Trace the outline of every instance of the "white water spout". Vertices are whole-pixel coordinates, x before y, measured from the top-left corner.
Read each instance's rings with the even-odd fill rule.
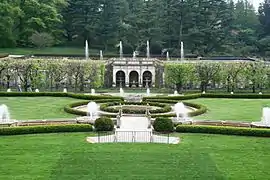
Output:
[[[178,95],[178,91],[176,89],[174,92],[174,95]]]
[[[182,102],[180,102],[174,105],[174,110],[176,114],[177,118],[177,121],[181,120],[180,119],[180,115],[184,121],[185,120],[188,118],[188,112],[185,106]]]
[[[119,51],[120,59],[124,58],[123,57],[123,46],[122,41],[120,41],[119,46]]]
[[[85,43],[85,57],[87,61],[89,58],[89,53],[88,40],[86,40]]]
[[[98,105],[94,102],[89,102],[87,105],[87,115],[88,115],[90,120],[95,120],[96,118],[96,117],[98,110]]]
[[[10,122],[10,114],[8,108],[5,104],[2,104],[0,107],[0,123],[6,123]]]
[[[9,89],[8,87],[7,92],[12,92],[10,88]]]
[[[35,92],[40,92],[39,89],[35,89]]]
[[[147,41],[147,45],[146,50],[147,52],[146,56],[147,54],[147,58],[150,58],[150,46],[149,41]]]
[[[170,59],[169,55],[169,51],[167,51],[166,56],[167,61],[171,60]]]
[[[133,55],[133,60],[137,59],[136,58],[136,52],[134,50]]]
[[[100,60],[103,60],[103,52],[104,51],[100,50]]]
[[[124,96],[124,92],[123,88],[120,88],[120,96],[124,97],[122,96]]]
[[[67,88],[64,88],[63,91],[65,93],[67,93]]]
[[[146,93],[147,96],[150,96],[150,88],[147,88]]]
[[[181,61],[185,60],[184,59],[184,44],[185,43],[181,42]]]
[[[95,89],[91,89],[91,95],[95,95]]]

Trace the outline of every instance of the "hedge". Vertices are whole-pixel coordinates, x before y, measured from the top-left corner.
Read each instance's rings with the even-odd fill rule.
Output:
[[[94,126],[96,131],[113,131],[114,127],[114,123],[113,122],[110,118],[106,117],[101,117],[99,118],[95,121]]]
[[[75,109],[72,108],[76,107],[86,105],[90,102],[88,101],[79,101],[81,102],[77,102],[69,104],[64,107],[64,111],[68,113],[77,115],[82,116],[87,116],[87,112]],[[95,100],[96,103],[112,102],[117,102],[118,100],[118,102],[121,100],[117,99],[101,99],[99,100]]]
[[[3,53],[5,54],[0,54],[0,58],[4,58],[9,56],[9,54]]]
[[[44,96],[61,97],[69,97],[78,99],[93,100],[110,99],[115,99],[124,100],[123,97],[114,96],[102,95],[93,95],[81,94],[73,93],[55,92],[0,92],[0,97],[15,97],[20,96],[33,97]]]
[[[69,132],[89,132],[93,130],[93,129],[92,125],[86,124],[75,124],[71,125],[59,125],[41,126],[32,126],[14,127],[6,127],[0,128],[0,135],[14,135],[29,134],[46,133],[50,133]]]
[[[202,93],[201,98],[224,98],[241,99],[270,99],[270,94],[236,94],[238,93],[232,94],[224,94],[226,93],[219,94],[209,93],[205,93],[207,94],[203,94]]]
[[[159,117],[158,119],[157,117],[153,124],[154,130],[157,132],[164,132],[168,133],[169,132],[173,132],[174,130],[174,126],[172,120],[169,118]]]
[[[161,109],[149,110],[149,112],[153,114],[158,113],[164,113],[172,111],[170,105],[166,104],[159,103],[153,102],[148,103],[146,102],[139,103],[135,102],[122,102],[123,104],[121,105],[145,105],[149,104],[150,106],[154,106],[161,107]],[[100,107],[101,110],[106,112],[117,113],[120,111],[110,106],[113,106],[120,105],[120,102],[113,102],[111,103],[102,104]],[[143,114],[147,111],[145,110],[139,110],[127,109],[123,109],[123,113],[132,114]]]
[[[180,95],[176,96],[161,96],[149,97],[145,97],[144,96],[143,101],[151,101],[151,99],[159,99],[174,100],[183,100],[196,99],[201,97],[201,94],[187,94],[189,95],[179,96]]]
[[[184,102],[183,101],[184,105],[195,108],[197,110],[188,113],[188,116],[191,117],[197,116],[205,113],[206,111],[207,113],[207,107],[203,105],[199,104],[192,103],[188,102]],[[154,118],[157,117],[176,117],[176,114],[175,113],[172,113],[168,114],[160,114],[162,115],[156,114],[157,115],[152,115],[150,116]],[[158,100],[161,102],[166,102],[170,101],[170,103],[176,103],[179,101],[166,100],[162,101],[164,100]]]
[[[230,127],[212,126],[208,126],[190,125],[178,125],[176,128],[176,132],[183,133],[198,133],[217,134],[230,135],[249,136],[266,137],[270,137],[270,129],[249,128]]]

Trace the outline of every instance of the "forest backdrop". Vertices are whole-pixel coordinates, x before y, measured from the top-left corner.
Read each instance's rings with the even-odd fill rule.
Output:
[[[256,56],[265,57],[270,56],[270,5],[267,0],[262,3],[257,11],[247,0],[239,0],[237,3],[232,0],[48,0],[44,1],[38,0],[2,0],[0,4],[0,48],[25,47],[36,47],[40,48],[48,46],[83,47],[86,39],[90,42],[90,48],[113,52],[116,51],[116,46],[121,39],[124,45],[124,53],[129,54],[136,50],[144,51],[146,40],[150,41],[152,54],[159,54],[163,51],[167,50],[172,54],[177,56],[180,52],[180,42],[183,41],[185,45],[185,52],[188,54],[197,54],[202,56],[217,55],[252,56]]]

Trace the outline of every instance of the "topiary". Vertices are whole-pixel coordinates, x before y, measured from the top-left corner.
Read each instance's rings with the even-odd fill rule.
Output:
[[[158,117],[158,119],[157,117],[153,124],[154,130],[158,132],[172,132],[174,130],[174,126],[172,120],[169,118],[162,117]]]
[[[99,118],[95,121],[94,126],[96,131],[112,131],[114,128],[114,124],[112,120],[110,118],[106,117],[102,117],[100,118]]]

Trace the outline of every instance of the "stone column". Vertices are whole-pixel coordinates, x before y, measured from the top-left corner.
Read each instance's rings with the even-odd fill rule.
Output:
[[[152,76],[152,87],[155,87],[155,82],[156,84],[155,79],[155,68],[152,72],[151,70]]]
[[[125,86],[128,87],[129,87],[129,72],[127,71],[125,71]]]
[[[112,86],[115,87],[116,87],[116,70],[113,70],[113,81]]]

